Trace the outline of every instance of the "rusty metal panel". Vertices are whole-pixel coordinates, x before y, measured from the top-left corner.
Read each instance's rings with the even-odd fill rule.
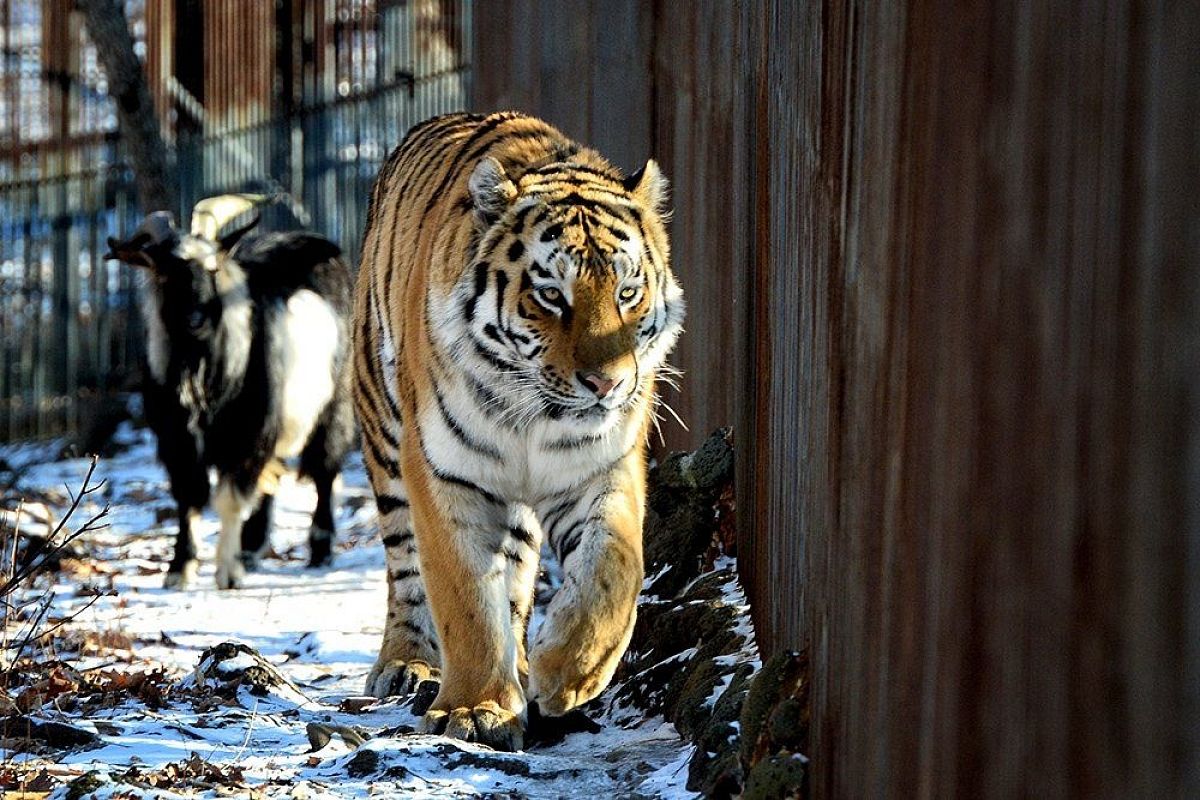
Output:
[[[579,97],[609,97],[640,83],[651,91],[649,149],[675,181],[674,259],[690,299],[689,325],[676,359],[687,370],[682,397],[671,399],[697,433],[732,422],[739,445],[739,549],[764,649],[807,645],[813,662],[813,784],[815,796],[1194,796],[1198,793],[1200,684],[1200,425],[1200,244],[1197,212],[1200,18],[1183,7],[1146,3],[857,3],[653,4],[652,69],[585,70],[611,9],[582,5],[546,29],[534,3],[513,1],[480,8],[478,107],[517,103],[603,149],[608,136]],[[672,429],[672,445],[695,441]]]

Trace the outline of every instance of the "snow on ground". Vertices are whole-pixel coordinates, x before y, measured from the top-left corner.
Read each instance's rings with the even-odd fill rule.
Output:
[[[50,703],[32,716],[67,723],[100,734],[101,746],[54,758],[58,775],[151,773],[198,756],[197,764],[240,769],[244,783],[262,797],[572,797],[597,796],[686,797],[688,747],[662,719],[639,720],[625,728],[608,719],[603,696],[590,715],[603,726],[598,733],[575,732],[556,744],[508,755],[451,739],[408,733],[417,722],[404,700],[377,704],[360,713],[338,710],[344,698],[360,695],[381,639],[386,594],[383,551],[373,530],[373,510],[360,457],[348,462],[340,495],[338,549],[334,567],[318,571],[305,570],[306,536],[315,495],[310,485],[285,476],[277,499],[273,545],[275,552],[238,592],[213,589],[213,560],[217,523],[210,510],[201,528],[203,566],[196,586],[186,591],[167,591],[160,586],[176,528],[168,487],[148,432],[125,428],[119,433],[125,449],[99,464],[95,476],[105,487],[87,498],[67,528],[73,529],[109,503],[108,527],[80,539],[94,569],[55,583],[52,614],[64,616],[93,601],[61,634],[88,632],[99,642],[133,642],[129,650],[98,647],[93,655],[72,655],[69,665],[82,672],[143,671],[162,665],[174,679],[190,674],[205,649],[229,640],[247,643],[275,665],[295,687],[258,697],[240,690],[236,702],[210,707],[176,692],[160,710],[130,697],[112,707],[61,712]],[[88,470],[89,459],[45,461],[41,450],[8,447],[0,454],[18,473],[14,494],[44,499],[52,514],[60,514]],[[96,789],[95,797],[228,795],[231,790],[194,780],[188,789],[140,791],[112,782]],[[318,752],[309,752],[308,724],[353,727],[372,738],[356,749],[336,736]],[[33,532],[43,533],[31,502],[26,520]],[[8,763],[39,760],[29,755],[8,755]],[[11,528],[12,512],[0,522]],[[111,587],[112,596],[93,597]]]

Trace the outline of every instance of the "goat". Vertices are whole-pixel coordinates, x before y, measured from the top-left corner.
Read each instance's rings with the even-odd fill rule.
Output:
[[[220,519],[216,579],[218,589],[238,588],[266,549],[274,495],[284,459],[298,455],[300,474],[314,480],[318,499],[309,534],[310,568],[330,564],[335,529],[332,502],[333,485],[354,438],[349,349],[352,276],[336,244],[308,231],[249,235],[259,217],[221,237],[222,226],[263,200],[253,195],[226,195],[200,201],[193,211],[190,235],[180,235],[169,212],[153,212],[126,242],[110,238],[108,256],[147,269],[142,308],[148,334],[144,402],[148,422],[156,435],[158,457],[167,470],[178,511],[179,531],[164,585],[183,588],[194,580],[198,565],[194,522],[210,499],[209,467],[215,470],[218,484],[210,496]]]

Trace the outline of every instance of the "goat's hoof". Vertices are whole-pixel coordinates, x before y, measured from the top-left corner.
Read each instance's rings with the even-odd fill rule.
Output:
[[[245,569],[239,560],[232,563],[226,564],[219,564],[216,571],[216,587],[221,590],[234,589],[240,589],[244,583]]]
[[[332,566],[333,562],[333,557],[331,553],[322,555],[318,554],[311,556],[306,566],[308,568],[314,569]]]
[[[319,568],[331,566],[333,561],[332,545],[334,538],[334,533],[314,526],[309,533],[310,557],[307,568]]]
[[[173,589],[184,590],[193,585],[198,572],[198,560],[192,559],[179,564],[172,563],[169,567],[164,579],[163,585],[165,589]]]
[[[494,701],[485,701],[473,707],[460,707],[447,710],[430,710],[424,716],[421,723],[421,730],[426,733],[441,734],[466,741],[485,745],[497,750],[514,752],[522,749],[524,736],[522,721],[516,714],[503,708]]]
[[[239,559],[246,573],[256,572],[261,568],[262,560],[262,555],[254,551],[244,551],[239,555]]]

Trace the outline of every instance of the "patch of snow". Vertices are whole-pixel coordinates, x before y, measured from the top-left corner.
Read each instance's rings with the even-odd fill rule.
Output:
[[[216,766],[241,768],[249,785],[260,797],[335,798],[518,795],[525,797],[640,796],[686,799],[687,766],[692,750],[669,723],[612,712],[612,689],[599,699],[601,732],[572,734],[558,744],[516,754],[503,754],[448,738],[402,733],[418,725],[407,701],[379,703],[358,714],[338,710],[342,699],[360,695],[381,641],[387,598],[383,550],[374,527],[373,502],[360,455],[349,458],[339,495],[335,565],[318,571],[303,568],[315,490],[289,473],[282,478],[277,496],[271,556],[239,592],[215,590],[213,556],[218,523],[210,509],[197,527],[202,565],[194,587],[186,592],[161,588],[177,528],[169,487],[147,430],[122,427],[118,437],[130,447],[98,465],[95,476],[105,487],[84,500],[68,530],[110,504],[109,525],[78,540],[98,572],[86,580],[114,594],[97,598],[80,590],[78,578],[63,576],[53,583],[55,617],[84,609],[67,630],[120,632],[135,641],[132,654],[104,653],[77,658],[71,666],[136,672],[161,667],[180,679],[192,674],[204,650],[227,640],[251,645],[292,683],[259,699],[240,689],[236,700],[216,708],[199,708],[178,696],[158,710],[131,699],[85,716],[50,711],[55,719],[98,732],[102,746],[61,757],[58,767],[82,774],[94,770],[116,776],[135,766],[146,771],[187,760],[193,752]],[[66,504],[88,470],[90,459],[46,460],[59,450],[5,446],[0,457],[21,465],[14,494],[55,495]],[[398,732],[372,739],[355,750],[336,735],[321,751],[309,753],[308,723]],[[112,782],[95,791],[94,797],[178,797],[162,789],[149,792]],[[222,672],[254,664],[249,654],[225,662]],[[355,758],[378,761],[371,771],[356,775]],[[211,790],[186,789],[185,796],[218,796]],[[694,648],[672,658],[684,661],[696,653]]]

